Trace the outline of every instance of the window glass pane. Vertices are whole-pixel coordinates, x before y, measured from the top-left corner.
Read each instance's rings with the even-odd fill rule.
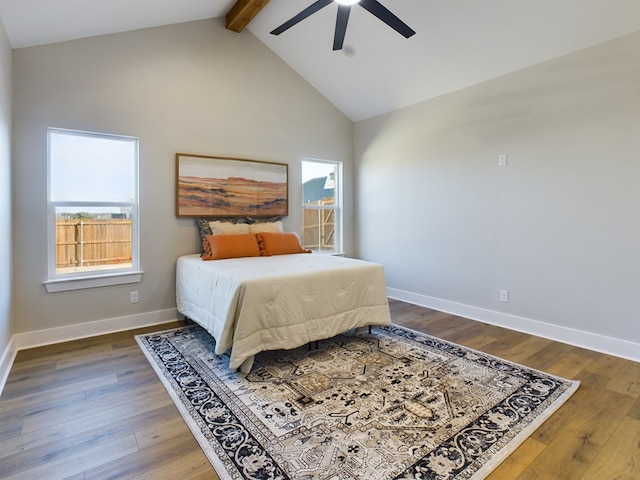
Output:
[[[303,218],[303,229],[302,242],[304,247],[317,252],[330,253],[338,252],[340,248],[340,234],[339,195],[338,197],[340,164],[333,162],[311,161],[304,160],[302,164]]]
[[[337,168],[336,164],[320,162],[302,161],[303,193],[303,204],[312,204],[335,205],[335,195],[336,173]]]
[[[102,272],[112,278],[121,274],[125,276],[139,271],[138,210],[138,189],[137,185],[138,165],[138,138],[49,128],[48,133],[48,173],[49,177],[48,222],[48,284],[71,280],[102,277]]]
[[[76,273],[101,270],[128,268],[132,267],[132,208],[126,207],[55,207],[55,214],[55,274]]]
[[[336,208],[324,209],[319,209],[303,208],[303,248],[309,249],[319,252],[336,252]]]
[[[79,132],[73,132],[51,129],[49,138],[50,172],[50,200],[56,202],[60,201],[101,202],[133,202],[135,195],[135,176],[137,149],[137,139],[127,137],[104,136]]]

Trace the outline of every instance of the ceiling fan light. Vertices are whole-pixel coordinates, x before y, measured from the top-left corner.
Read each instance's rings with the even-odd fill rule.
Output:
[[[357,3],[361,0],[335,0],[338,4],[345,5],[352,5]]]

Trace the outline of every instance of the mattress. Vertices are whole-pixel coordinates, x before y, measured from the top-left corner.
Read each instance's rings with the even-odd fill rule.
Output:
[[[376,263],[324,254],[299,254],[203,261],[198,254],[181,256],[177,261],[176,284],[177,310],[207,330],[216,340],[215,352],[220,355],[230,350],[230,368],[249,371],[253,362],[253,356],[261,351],[294,348],[316,340],[325,339],[358,327],[386,325],[390,324],[390,318],[383,267]]]

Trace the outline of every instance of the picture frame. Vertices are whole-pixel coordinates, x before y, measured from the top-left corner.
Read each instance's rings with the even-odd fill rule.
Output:
[[[288,164],[231,157],[213,156],[183,153],[176,153],[176,217],[271,217],[288,215]]]

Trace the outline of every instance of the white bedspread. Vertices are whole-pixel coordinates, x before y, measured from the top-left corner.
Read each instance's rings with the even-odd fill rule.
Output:
[[[254,354],[267,350],[295,348],[312,341],[329,338],[357,327],[391,324],[383,269],[380,264],[341,257],[317,254],[300,254],[204,261],[196,254],[179,257],[177,264],[177,310],[202,326],[216,339],[216,353],[221,354],[231,348],[230,368],[251,369]]]

